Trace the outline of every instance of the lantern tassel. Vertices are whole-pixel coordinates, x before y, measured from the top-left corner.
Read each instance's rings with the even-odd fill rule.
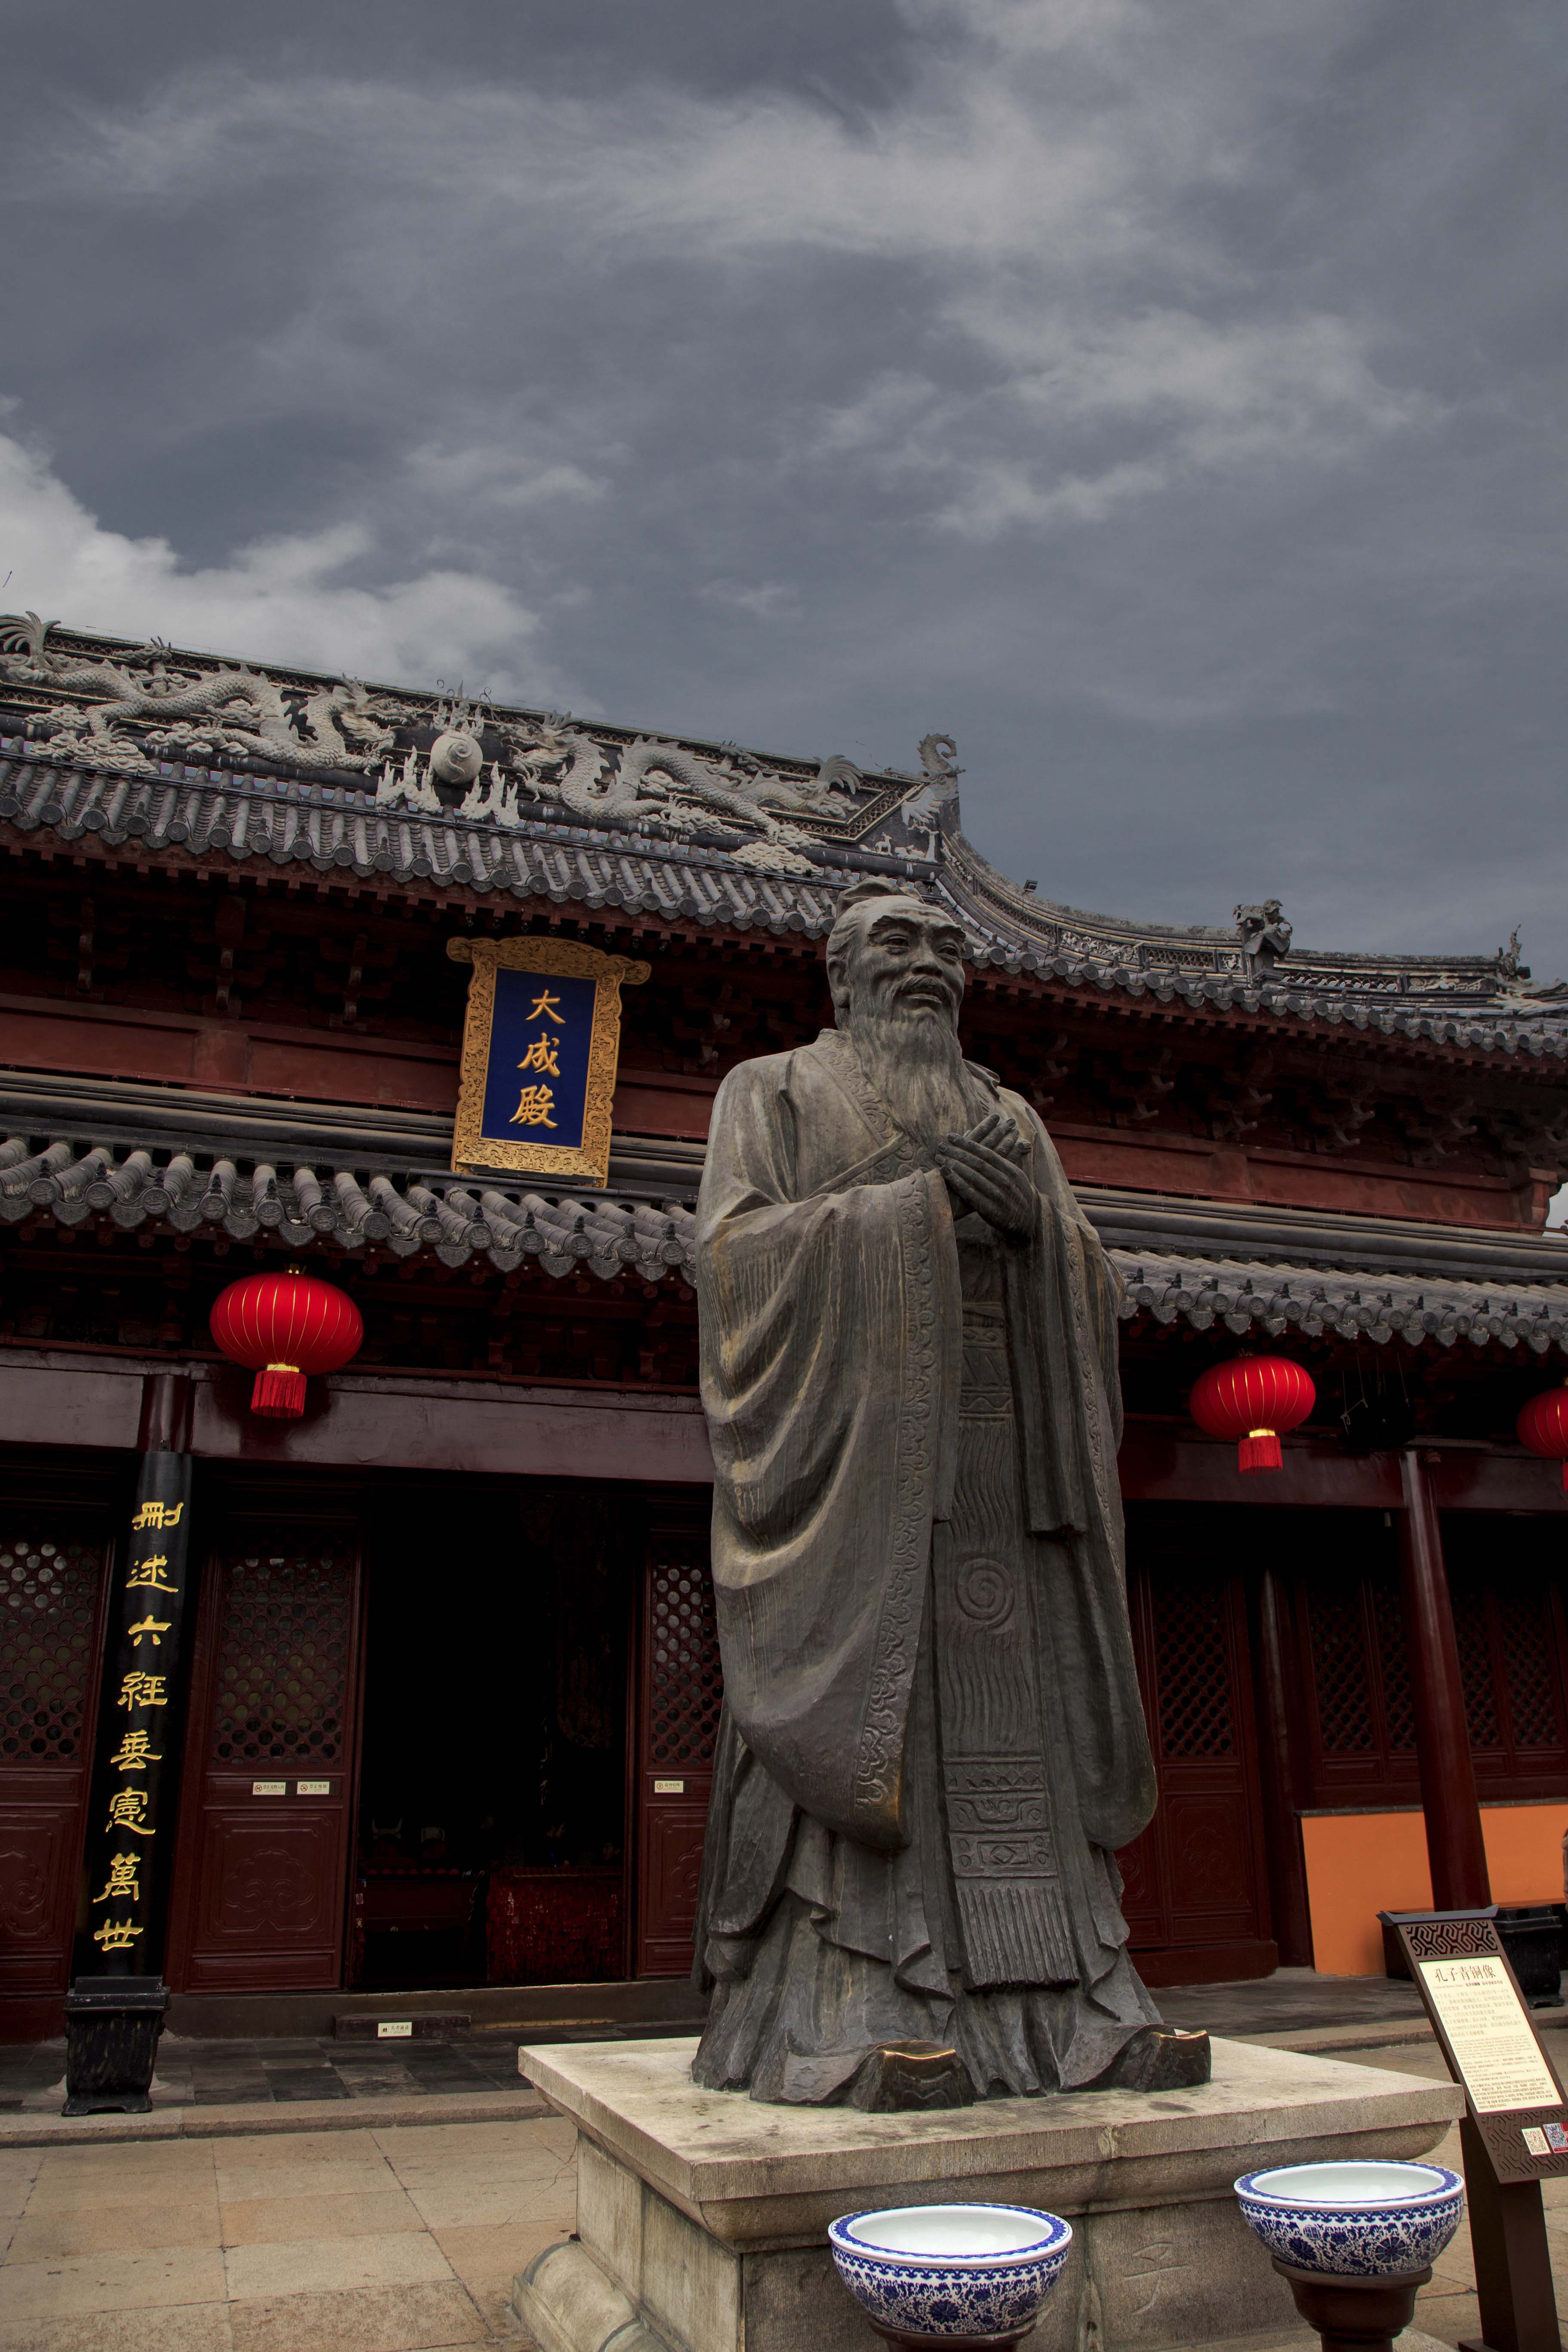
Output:
[[[279,1363],[269,1365],[258,1372],[253,1387],[251,1407],[253,1412],[265,1417],[289,1418],[302,1416],[308,1387],[303,1372],[292,1366]]]
[[[1282,1467],[1282,1451],[1279,1433],[1268,1429],[1258,1429],[1249,1432],[1237,1444],[1238,1468],[1241,1473],[1279,1471]]]

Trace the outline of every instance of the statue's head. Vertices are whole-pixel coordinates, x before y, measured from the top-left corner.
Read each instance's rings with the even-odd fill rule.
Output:
[[[963,992],[964,932],[951,911],[925,901],[908,888],[879,878],[857,885],[843,895],[826,948],[827,972],[837,1026],[853,1033],[869,1022],[885,1030],[889,1024],[917,1033],[936,1027],[954,1035]]]
[[[968,1130],[992,1106],[965,1071],[956,1026],[964,987],[965,935],[952,913],[889,881],[877,879],[846,891],[827,944],[827,969],[837,1027],[850,1038],[867,1077],[905,1132],[926,1145]]]

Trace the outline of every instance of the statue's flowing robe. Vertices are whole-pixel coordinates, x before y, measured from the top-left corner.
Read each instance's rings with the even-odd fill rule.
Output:
[[[712,1560],[725,1688],[699,1909],[697,1976],[714,1994],[693,2077],[779,2101],[819,2101],[838,2095],[871,2047],[900,2038],[954,2042],[981,2095],[1083,2086],[1102,2076],[1157,2014],[1129,1963],[1114,1855],[1148,1822],[1156,1793],[1128,1625],[1117,1477],[1116,1279],[1033,1110],[971,1065],[964,1088],[982,1106],[1005,1106],[1030,1144],[1037,1207],[1028,1240],[1003,1243],[977,1215],[956,1215],[932,1157],[891,1118],[847,1035],[828,1030],[808,1047],[742,1065],[720,1089],[698,1213],[703,1399],[715,1461]]]

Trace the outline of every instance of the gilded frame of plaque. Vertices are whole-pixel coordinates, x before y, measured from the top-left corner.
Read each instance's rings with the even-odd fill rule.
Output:
[[[516,1173],[564,1180],[600,1190],[607,1183],[613,1100],[617,1071],[622,987],[645,982],[652,968],[646,962],[609,954],[582,944],[546,937],[528,937],[500,940],[455,938],[447,942],[450,958],[472,965],[460,1060],[459,1087],[451,1161],[454,1173]],[[514,971],[594,983],[580,1142],[574,1145],[552,1144],[532,1134],[523,1138],[485,1132],[486,1098],[492,1081],[492,1033],[496,1018],[498,973]]]

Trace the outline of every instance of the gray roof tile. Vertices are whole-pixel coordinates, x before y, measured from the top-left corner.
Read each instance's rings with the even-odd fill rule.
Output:
[[[640,795],[628,823],[606,802],[584,814],[549,771],[571,745],[596,747],[602,776],[622,776],[632,731],[500,710],[479,713],[509,762],[503,814],[439,808],[423,762],[432,733],[452,717],[434,697],[392,688],[353,688],[314,675],[100,639],[13,618],[0,625],[0,687],[20,731],[0,737],[0,822],[20,834],[222,858],[491,894],[746,931],[822,937],[846,883],[873,871],[900,875],[948,900],[964,925],[978,970],[1051,978],[1072,988],[1310,1024],[1341,1024],[1467,1051],[1568,1060],[1568,992],[1536,990],[1504,959],[1331,955],[1292,947],[1272,969],[1249,968],[1236,931],[1139,924],[1054,904],[1020,889],[984,859],[960,832],[955,771],[935,738],[921,747],[924,773],[840,780],[837,813],[798,796],[819,788],[816,763],[745,754],[692,739],[662,747],[699,769],[710,806],[693,831],[660,823],[669,804]],[[272,715],[216,710],[178,729],[157,725],[156,697],[174,688],[171,670],[189,683],[253,681]],[[757,779],[796,798],[782,837],[773,816],[726,816]],[[807,861],[804,871],[769,871],[745,825],[774,827],[761,847]],[[372,714],[359,734],[341,729],[327,707]],[[285,712],[289,695],[315,713],[294,732]],[[527,746],[556,745],[531,769]]]
[[[688,1199],[640,1197],[631,1189],[582,1197],[529,1189],[515,1181],[385,1171],[341,1153],[251,1160],[243,1143],[180,1150],[14,1133],[0,1141],[0,1224],[47,1216],[69,1225],[102,1219],[125,1231],[151,1223],[186,1234],[206,1225],[239,1240],[270,1228],[293,1248],[353,1254],[375,1242],[400,1257],[428,1251],[451,1267],[480,1255],[503,1271],[531,1256],[553,1276],[584,1269],[605,1280],[694,1278],[695,1222]],[[1222,1324],[1241,1338],[1301,1333],[1473,1349],[1497,1344],[1527,1356],[1568,1349],[1568,1249],[1542,1243],[1540,1276],[1521,1273],[1522,1240],[1491,1273],[1483,1269],[1488,1237],[1473,1236],[1477,1274],[1336,1265],[1304,1249],[1299,1261],[1238,1255],[1177,1238],[1143,1248],[1117,1237],[1126,1206],[1085,1192],[1083,1202],[1126,1286],[1121,1312],[1207,1329]],[[1363,1253],[1376,1257],[1377,1240],[1368,1236]],[[1333,1234],[1319,1236],[1321,1252],[1333,1248]]]

